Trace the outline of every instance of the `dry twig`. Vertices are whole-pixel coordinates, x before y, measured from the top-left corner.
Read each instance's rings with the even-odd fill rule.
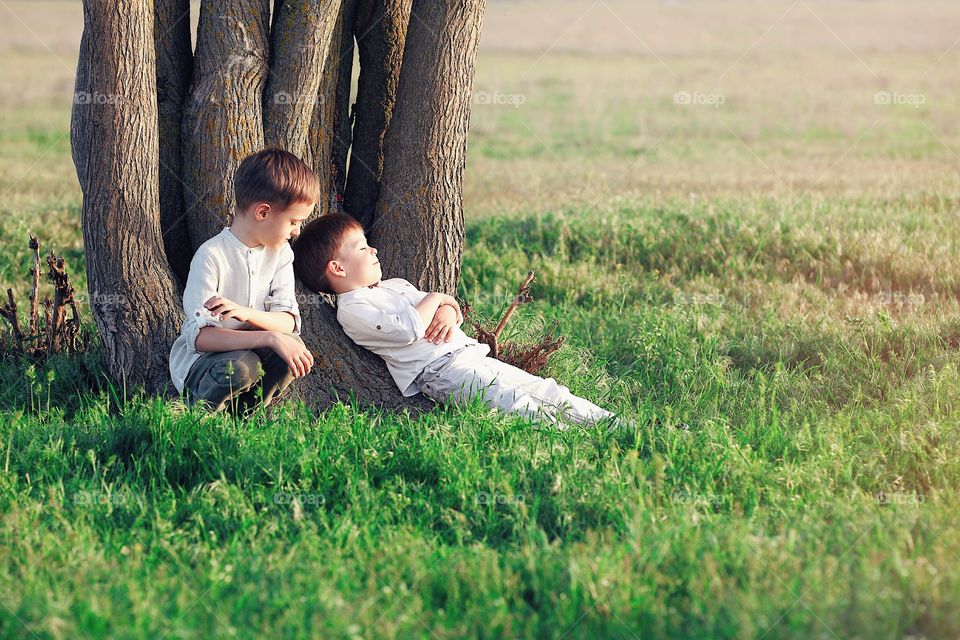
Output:
[[[531,302],[530,288],[535,279],[535,272],[531,270],[519,288],[517,294],[504,312],[499,322],[492,331],[487,329],[478,321],[469,317],[474,308],[465,301],[460,301],[465,319],[469,319],[475,331],[477,340],[489,346],[491,356],[533,374],[538,373],[547,363],[549,359],[565,342],[565,337],[554,337],[557,327],[556,323],[539,342],[532,344],[523,344],[512,342],[501,344],[500,339],[507,324],[519,306]]]
[[[48,357],[54,353],[75,352],[89,347],[88,340],[84,339],[83,344],[78,345],[81,327],[81,319],[74,295],[76,291],[70,282],[64,259],[52,251],[46,259],[48,281],[54,285],[54,296],[52,302],[49,298],[39,299],[40,274],[40,246],[37,237],[30,235],[29,246],[33,254],[32,285],[28,323],[28,334],[24,334],[18,315],[18,307],[12,289],[7,289],[7,300],[0,308],[0,315],[10,324],[15,344],[11,346],[14,354],[40,358]],[[38,304],[43,307],[41,320]],[[66,318],[69,307],[70,319]]]

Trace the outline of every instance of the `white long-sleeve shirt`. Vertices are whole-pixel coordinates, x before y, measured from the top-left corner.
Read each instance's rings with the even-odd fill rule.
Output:
[[[395,278],[382,281],[377,285],[357,289],[337,295],[337,318],[345,332],[356,344],[375,353],[383,358],[394,380],[404,396],[412,396],[419,392],[415,379],[429,363],[444,355],[468,345],[478,344],[476,340],[468,336],[458,327],[453,330],[450,341],[435,344],[424,337],[426,328],[415,307],[427,295],[405,280]]]
[[[240,329],[246,327],[245,323],[232,319],[218,320],[203,304],[213,296],[224,297],[238,304],[262,311],[287,311],[296,319],[294,333],[299,333],[301,321],[295,291],[292,248],[287,242],[277,250],[263,246],[251,248],[238,239],[227,227],[222,232],[207,241],[199,247],[192,260],[183,296],[185,319],[180,335],[173,345],[170,354],[170,375],[175,386],[182,394],[185,381],[191,367],[202,354],[196,348],[196,339],[202,327],[213,326],[228,329]]]

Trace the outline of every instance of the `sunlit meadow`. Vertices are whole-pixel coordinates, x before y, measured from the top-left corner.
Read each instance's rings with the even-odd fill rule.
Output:
[[[545,430],[475,405],[437,410],[416,418],[343,403],[321,413],[291,402],[246,421],[203,414],[104,380],[99,351],[35,366],[6,358],[0,365],[0,633],[3,637],[634,638],[935,638],[959,636],[960,416],[959,95],[960,5],[950,2],[675,2],[489,0],[477,73],[465,193],[467,244],[460,294],[488,318],[500,313],[529,269],[537,270],[533,303],[522,307],[509,329],[520,338],[556,326],[567,339],[547,373],[628,419],[623,432]],[[79,1],[0,0],[0,282],[24,302],[29,288],[28,231],[65,257],[82,296],[85,285],[79,190],[70,155],[69,118],[82,16]]]

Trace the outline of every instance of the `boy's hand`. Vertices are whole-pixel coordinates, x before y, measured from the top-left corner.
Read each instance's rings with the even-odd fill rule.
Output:
[[[458,314],[456,310],[448,304],[444,304],[438,308],[430,324],[427,328],[425,334],[426,339],[437,344],[443,342],[447,342],[451,339],[454,329],[458,327]]]
[[[296,379],[305,376],[311,369],[314,363],[313,355],[305,346],[298,341],[283,333],[277,332],[271,332],[272,339],[270,346],[286,363]]]
[[[221,320],[231,318],[240,322],[248,322],[252,309],[240,305],[226,298],[215,296],[205,302],[204,306]]]

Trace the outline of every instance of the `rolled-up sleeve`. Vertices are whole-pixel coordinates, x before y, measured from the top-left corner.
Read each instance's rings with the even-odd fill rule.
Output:
[[[411,305],[398,315],[385,312],[370,303],[353,303],[338,307],[338,319],[345,333],[358,345],[371,350],[409,345],[425,335],[426,327],[415,308]]]
[[[276,273],[270,287],[270,292],[264,300],[264,307],[267,312],[288,312],[294,317],[295,325],[293,333],[299,334],[301,330],[301,318],[295,290],[295,279],[293,267],[294,252],[287,244],[282,258],[279,263]]]
[[[196,352],[196,340],[201,329],[208,326],[222,327],[222,323],[204,306],[205,302],[214,296],[219,295],[219,284],[220,276],[218,266],[208,253],[198,251],[191,263],[187,283],[184,290],[183,301],[185,320],[183,331],[188,348]]]

